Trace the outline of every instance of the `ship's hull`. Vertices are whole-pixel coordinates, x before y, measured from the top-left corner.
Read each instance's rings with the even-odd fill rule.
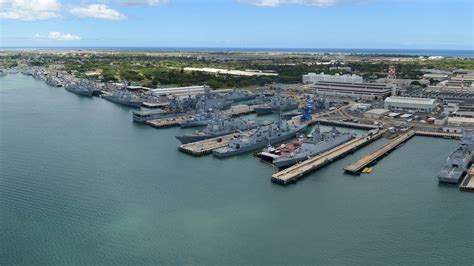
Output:
[[[183,144],[185,144],[200,141],[204,140],[218,137],[230,134],[233,132],[229,131],[228,132],[218,133],[220,134],[204,135],[186,135],[176,136],[176,140],[177,139]]]
[[[184,122],[180,125],[182,129],[183,128],[187,128],[196,127],[205,126],[209,124],[210,120],[211,119],[206,119],[202,120],[192,120]]]
[[[293,137],[298,133],[302,131],[306,128],[306,125],[304,125],[283,135],[268,139],[260,142],[254,143],[235,149],[224,150],[218,149],[212,151],[214,156],[221,158],[223,158],[233,156],[239,154],[248,152],[263,148],[269,145],[269,144],[273,144],[278,143],[284,141]]]
[[[342,136],[329,143],[325,143],[321,142],[317,144],[314,148],[314,150],[303,152],[299,154],[295,154],[290,157],[290,156],[281,157],[273,160],[273,164],[279,168],[285,168],[297,163],[304,161],[312,157],[327,151],[336,147],[352,139],[352,136]]]
[[[258,116],[259,115],[263,115],[270,114],[275,112],[279,112],[280,110],[280,109],[276,109],[272,107],[260,107],[254,109]],[[281,111],[287,111],[292,110],[298,108],[298,105],[289,105],[291,106],[286,106],[282,108]]]
[[[438,177],[439,182],[450,183],[458,183],[467,171],[472,161],[472,154],[469,152],[464,152],[460,150],[457,150],[451,154],[448,158],[446,162],[446,166],[439,172]]]
[[[465,170],[463,168],[459,167],[455,167],[445,166],[440,172],[438,176],[438,181],[444,183],[448,183],[457,184],[465,174]]]
[[[116,98],[112,96],[104,95],[103,98],[112,102],[127,106],[136,108],[140,108],[142,104],[142,102],[136,101],[124,101]]]
[[[145,123],[146,121],[158,119],[170,118],[174,117],[187,115],[191,115],[191,113],[187,113],[169,112],[159,112],[155,114],[151,114],[146,116],[142,116],[135,114],[135,111],[132,115],[133,121],[139,123]]]
[[[258,96],[256,95],[246,95],[244,96],[228,97],[226,100],[237,102],[238,101],[243,101],[252,100],[256,98]]]
[[[66,90],[73,93],[84,96],[91,97],[92,97],[94,91],[87,91],[77,90],[69,87],[65,87]]]

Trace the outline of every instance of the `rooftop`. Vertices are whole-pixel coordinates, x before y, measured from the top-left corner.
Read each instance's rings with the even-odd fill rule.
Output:
[[[384,100],[387,102],[398,103],[420,104],[428,104],[432,105],[436,103],[436,99],[424,98],[404,97],[394,96],[390,96],[392,97],[388,97]]]

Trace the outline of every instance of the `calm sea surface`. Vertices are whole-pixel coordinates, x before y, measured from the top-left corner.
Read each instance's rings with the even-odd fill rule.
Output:
[[[382,144],[381,140],[308,176],[294,185],[283,187],[269,182],[273,169],[248,154],[223,160],[208,157],[196,158],[180,153],[174,136],[182,131],[178,129],[160,130],[131,123],[131,110],[98,98],[83,98],[59,88],[50,87],[38,80],[19,74],[0,77],[0,264],[156,264],[160,263],[177,264],[368,264],[472,264],[474,207],[474,195],[460,192],[456,187],[438,185],[436,176],[446,157],[457,145],[457,141],[416,137],[381,161],[370,175],[353,176],[343,174],[342,167]]]

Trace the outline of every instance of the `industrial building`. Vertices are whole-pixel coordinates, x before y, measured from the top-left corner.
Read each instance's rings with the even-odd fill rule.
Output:
[[[422,113],[430,113],[434,111],[438,104],[435,99],[423,98],[401,97],[396,96],[392,96],[385,99],[384,104],[384,108],[393,111],[415,112]]]
[[[180,87],[164,88],[152,89],[153,94],[158,96],[173,95],[177,96],[190,95],[202,94],[206,92],[205,91],[209,89],[209,87],[205,86],[194,86]]]
[[[336,82],[332,82],[320,81],[313,84],[307,85],[304,87],[312,91],[317,95],[333,97],[344,98],[348,98],[358,100],[362,99],[367,100],[379,100],[391,95],[391,89],[390,85],[386,84],[376,83],[358,83]]]
[[[334,74],[336,75],[324,74],[323,72],[319,74],[313,73],[309,73],[305,75],[302,76],[302,81],[304,84],[308,84],[315,83],[320,81],[335,82],[359,83],[363,82],[363,78],[360,76],[354,74],[352,75],[343,74],[345,75]]]

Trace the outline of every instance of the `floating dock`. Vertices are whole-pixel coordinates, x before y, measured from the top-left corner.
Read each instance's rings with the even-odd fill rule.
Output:
[[[291,182],[295,182],[296,180],[304,175],[322,167],[344,156],[381,137],[384,132],[384,130],[375,134],[370,134],[360,137],[354,139],[328,151],[300,163],[278,172],[272,175],[272,181],[279,184],[285,185]]]
[[[416,130],[415,135],[419,136],[434,137],[452,139],[460,139],[462,138],[462,134],[453,133],[441,132],[420,131],[417,131]]]
[[[415,135],[415,131],[411,130],[406,133],[401,135],[400,135],[374,151],[368,154],[354,163],[349,165],[344,168],[345,171],[352,174],[359,174],[366,167],[372,164],[382,157],[390,152],[400,145],[408,140]]]
[[[459,187],[461,191],[474,192],[474,165],[472,166],[471,166],[464,178]]]
[[[183,152],[195,156],[200,156],[204,155],[209,154],[215,149],[222,147],[228,144],[230,140],[240,137],[243,134],[250,134],[251,131],[248,131],[240,133],[235,133],[210,139],[180,145],[178,149]]]

